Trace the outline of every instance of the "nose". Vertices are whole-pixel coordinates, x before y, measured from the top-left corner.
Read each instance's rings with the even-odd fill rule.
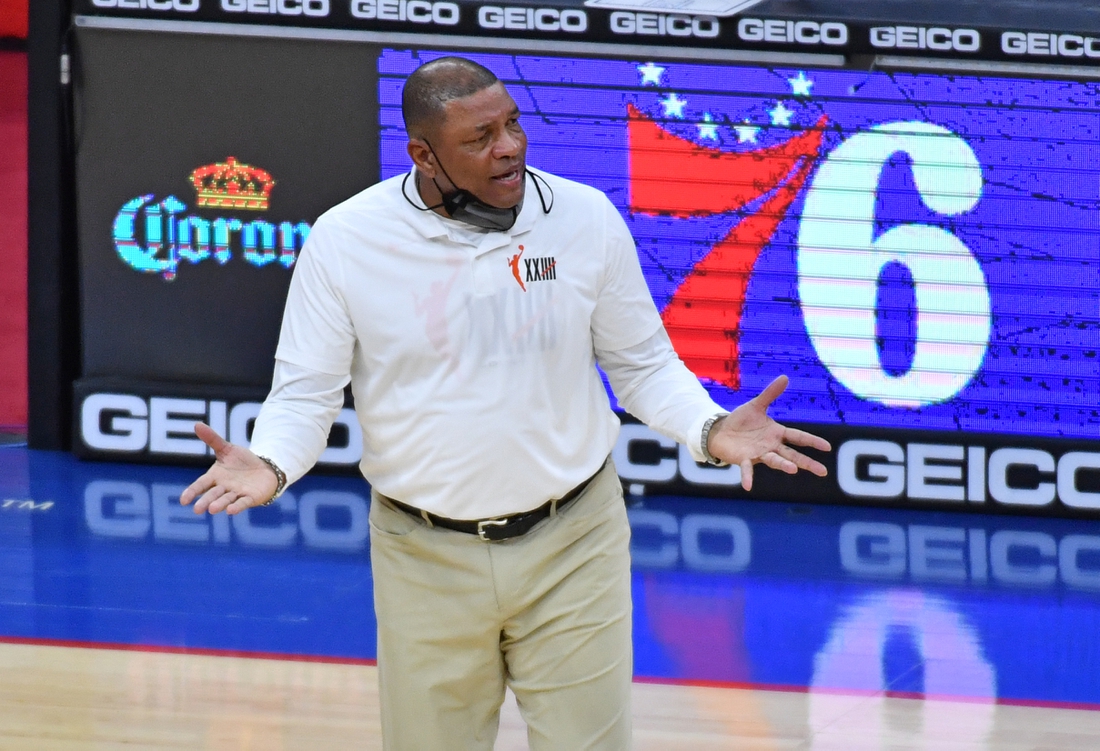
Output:
[[[494,155],[498,158],[512,158],[520,153],[526,140],[525,135],[521,130],[519,133],[513,133],[505,129],[495,143]]]

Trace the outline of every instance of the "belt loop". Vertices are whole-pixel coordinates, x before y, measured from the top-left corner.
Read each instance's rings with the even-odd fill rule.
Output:
[[[550,518],[556,518],[557,513],[558,499],[552,499],[550,503]]]
[[[434,528],[434,525],[427,511],[421,509],[420,514],[423,519],[427,524],[429,528]]]

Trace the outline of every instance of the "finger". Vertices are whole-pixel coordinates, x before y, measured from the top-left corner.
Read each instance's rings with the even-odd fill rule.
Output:
[[[770,468],[782,471],[788,474],[793,474],[797,473],[798,467],[794,462],[773,451],[765,454],[759,460]]]
[[[215,480],[208,475],[210,474],[204,474],[185,489],[180,498],[180,503],[185,506],[190,504],[195,498],[209,490],[215,484]]]
[[[763,391],[750,401],[765,409],[779,396],[784,392],[789,382],[787,375],[780,375],[773,380]]]
[[[210,514],[217,514],[227,509],[239,497],[236,493],[230,492],[226,492],[211,503],[207,509]]]
[[[831,451],[831,444],[826,440],[811,433],[793,428],[785,428],[783,438],[784,443],[809,447],[824,451]]]
[[[808,471],[818,476],[827,476],[827,468],[821,463],[787,446],[782,446],[778,451],[783,457],[792,462],[800,469]]]
[[[210,505],[216,500],[227,492],[227,489],[219,485],[216,485],[201,496],[194,504],[194,513],[199,514],[205,513]]]
[[[247,510],[253,506],[257,505],[251,496],[238,496],[234,502],[227,507],[226,512],[230,515],[235,515]]]
[[[753,464],[750,459],[746,459],[739,465],[741,470],[741,482],[742,488],[746,491],[751,491],[753,480]]]
[[[219,434],[214,429],[202,422],[197,422],[194,426],[195,435],[207,445],[211,448],[217,458],[221,458],[221,455],[232,445],[228,442]]]

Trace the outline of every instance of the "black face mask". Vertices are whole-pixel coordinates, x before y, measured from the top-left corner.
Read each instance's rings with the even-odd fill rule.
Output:
[[[419,210],[426,211],[443,208],[449,217],[475,227],[492,231],[509,231],[514,225],[520,212],[521,204],[510,208],[497,208],[484,202],[471,192],[458,187],[450,177],[429,143],[429,148],[439,164],[444,174],[454,187],[453,191],[445,192],[433,178],[432,182],[441,194],[442,203],[422,208],[413,203],[405,192],[405,185],[410,175],[406,175],[402,183],[402,192],[408,202]],[[551,204],[547,204],[539,184],[539,177],[524,168],[524,179],[530,176],[538,194],[544,213],[549,213],[553,204],[553,195],[551,191]],[[417,187],[419,192],[419,173],[417,173]]]
[[[432,210],[442,207],[449,217],[472,226],[492,231],[509,231],[514,225],[520,211],[520,205],[508,208],[500,208],[489,205],[469,191],[459,188],[450,176],[429,143],[425,140],[441,169],[454,189],[450,191],[444,191],[433,177],[432,181],[442,197],[442,203],[426,208]],[[526,179],[526,168],[522,178]]]

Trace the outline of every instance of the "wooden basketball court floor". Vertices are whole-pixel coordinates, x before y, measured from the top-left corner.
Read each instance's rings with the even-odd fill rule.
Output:
[[[0,719],[0,748],[11,749],[176,749],[260,750],[381,748],[374,666],[252,659],[237,657],[8,644],[0,648]],[[876,695],[851,696],[747,689],[636,683],[634,694],[635,748],[640,750],[795,749],[1088,749],[1100,746],[1100,713],[1079,710],[892,698]],[[503,711],[497,751],[526,750],[525,728],[510,694]]]
[[[642,496],[631,497],[635,608],[635,748],[647,749],[1100,749],[1100,524],[1089,522]],[[77,462],[69,455],[0,447],[0,749],[367,749],[380,747],[366,525],[367,493],[361,481],[344,477],[307,477],[273,508],[229,520],[196,517],[174,503],[193,470]],[[511,697],[503,709],[497,749],[526,749],[522,721]]]

